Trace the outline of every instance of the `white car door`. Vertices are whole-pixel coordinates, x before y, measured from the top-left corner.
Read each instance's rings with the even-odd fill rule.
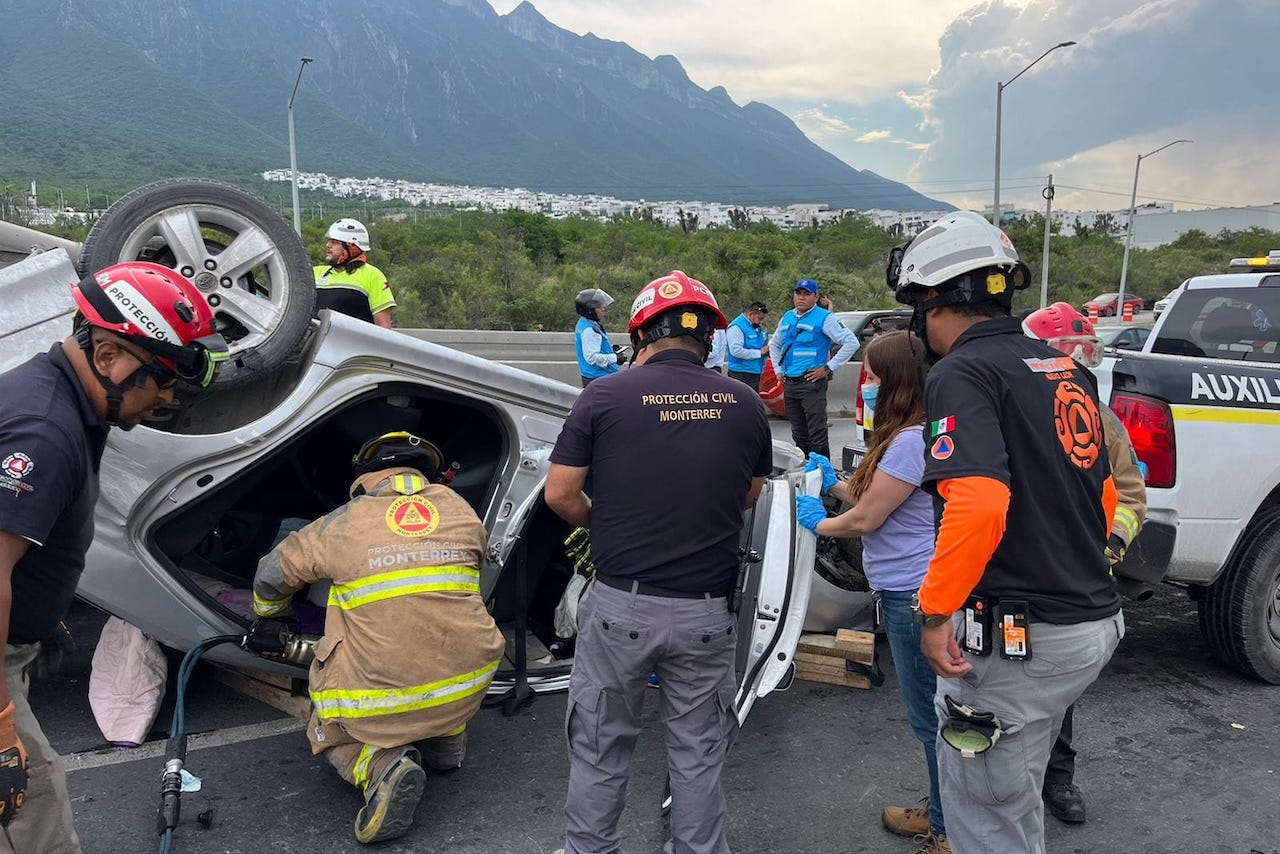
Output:
[[[739,642],[737,664],[739,687],[734,706],[740,723],[744,722],[756,699],[790,684],[794,655],[807,611],[816,551],[816,537],[796,523],[795,496],[799,493],[817,495],[821,474],[795,471],[767,480],[754,510],[750,512],[745,537],[749,550],[737,597]]]

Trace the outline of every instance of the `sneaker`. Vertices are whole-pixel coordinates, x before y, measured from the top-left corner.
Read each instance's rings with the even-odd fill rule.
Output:
[[[1086,822],[1086,811],[1084,798],[1079,788],[1071,783],[1046,784],[1042,791],[1042,797],[1049,812],[1056,818],[1063,822],[1077,824]]]
[[[886,806],[882,812],[882,822],[885,828],[891,832],[903,836],[915,837],[928,835],[932,832],[929,817],[929,809],[930,803],[928,798],[923,798],[916,807],[908,807]]]
[[[914,836],[913,842],[922,845],[912,854],[951,854],[951,847],[945,835],[936,835],[931,832]]]
[[[354,823],[354,832],[357,840],[362,843],[370,843],[403,836],[413,823],[414,813],[425,789],[425,771],[408,756],[403,756],[392,765],[375,786],[371,787],[366,797],[366,804],[359,810]]]

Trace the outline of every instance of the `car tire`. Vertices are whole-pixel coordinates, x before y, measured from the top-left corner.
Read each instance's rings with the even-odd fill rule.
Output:
[[[1210,651],[1216,659],[1248,677],[1273,684],[1280,684],[1280,507],[1270,507],[1259,513],[1249,525],[1226,568],[1217,581],[1205,591],[1198,604],[1201,630]]]
[[[230,358],[219,366],[213,382],[222,389],[243,385],[278,366],[296,352],[311,321],[315,304],[315,279],[305,247],[290,225],[264,201],[230,184],[206,179],[183,178],[161,181],[134,190],[114,203],[91,228],[78,263],[81,276],[127,259],[152,261],[174,269],[195,283],[209,301],[219,330],[230,344]],[[226,270],[227,254],[231,252],[233,265]]]

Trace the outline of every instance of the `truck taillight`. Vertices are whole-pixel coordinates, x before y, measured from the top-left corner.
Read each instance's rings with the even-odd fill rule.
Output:
[[[1146,466],[1145,476],[1147,487],[1168,488],[1174,485],[1176,478],[1176,453],[1173,418],[1169,406],[1162,401],[1142,395],[1128,392],[1116,392],[1113,396],[1111,408],[1126,428],[1138,459]]]

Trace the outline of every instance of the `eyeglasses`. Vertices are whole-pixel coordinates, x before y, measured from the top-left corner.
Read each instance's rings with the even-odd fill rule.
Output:
[[[177,375],[165,368],[154,357],[151,360],[143,364],[141,370],[153,379],[158,387],[162,390],[169,390],[175,388],[179,379]]]
[[[121,348],[141,364],[134,377],[150,377],[161,390],[170,390],[176,387],[179,379],[178,375],[164,366],[156,357],[152,356],[145,359],[140,355],[127,348]],[[139,387],[144,383],[138,382]]]

